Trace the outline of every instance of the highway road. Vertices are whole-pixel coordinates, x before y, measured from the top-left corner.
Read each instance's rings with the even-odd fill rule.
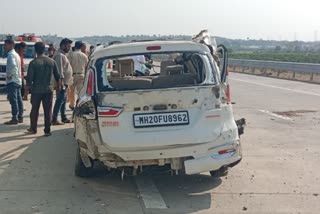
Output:
[[[75,152],[75,144],[73,139],[72,124],[53,128],[53,135],[47,138],[42,136],[41,130],[36,136],[25,135],[24,131],[28,128],[29,120],[25,118],[25,123],[17,126],[0,125],[0,214],[7,214],[50,214],[93,213],[97,214],[148,213],[158,214],[163,213],[246,213],[254,214],[297,213],[311,213],[318,214],[320,210],[320,172],[319,168],[320,158],[320,85],[233,73],[230,77],[232,99],[235,103],[234,108],[235,118],[245,117],[248,124],[242,137],[243,153],[243,161],[229,172],[229,176],[219,179],[214,179],[207,174],[188,176],[168,176],[157,171],[152,175],[133,177],[126,176],[122,182],[120,174],[116,172],[108,174],[98,166],[94,177],[86,179],[75,177],[73,171]],[[10,119],[9,105],[4,95],[0,95],[0,123]],[[30,104],[26,102],[26,116],[30,110]]]

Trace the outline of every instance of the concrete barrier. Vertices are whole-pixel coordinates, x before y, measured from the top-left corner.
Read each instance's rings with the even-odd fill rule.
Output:
[[[315,83],[320,84],[320,64],[297,63],[281,62],[266,61],[250,60],[238,60],[230,59],[228,68],[230,72],[235,72],[255,75],[272,77],[277,78],[307,82]]]
[[[234,66],[234,71],[237,72],[242,72],[242,68],[239,66]]]
[[[254,68],[254,74],[257,75],[264,75],[265,74],[265,70],[263,69]]]
[[[293,79],[294,77],[294,72],[292,71],[280,71],[278,77],[284,79]]]
[[[295,73],[295,77],[294,79],[296,80],[308,82],[312,80],[311,79],[312,73]]]
[[[320,83],[320,73],[318,74],[313,74],[313,78],[312,82]]]

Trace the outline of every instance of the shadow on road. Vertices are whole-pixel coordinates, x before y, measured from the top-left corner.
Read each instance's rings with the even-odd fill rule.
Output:
[[[190,176],[186,175],[181,175],[179,176],[161,176],[153,177],[154,181],[162,195],[169,209],[160,211],[161,210],[151,210],[150,213],[187,213],[193,213],[209,209],[212,205],[212,198],[210,192],[213,189],[219,186],[223,181],[219,178],[213,178],[208,175],[194,175]]]
[[[64,128],[64,129],[52,131],[52,136],[48,137],[38,136],[32,139],[27,139],[18,146],[16,144],[21,141],[16,141],[11,144],[13,148],[6,152],[0,153],[0,201],[1,213],[89,213],[129,213],[131,209],[135,213],[142,213],[142,209],[134,186],[131,179],[127,181],[122,182],[120,178],[116,176],[108,176],[99,169],[96,178],[88,179],[84,179],[76,177],[73,172],[76,147],[73,137],[73,128]],[[20,155],[15,159],[11,158],[16,156],[15,152],[20,150]],[[11,140],[13,141],[22,136],[14,136]],[[21,149],[26,149],[22,154]],[[100,180],[105,182],[95,182]]]
[[[158,189],[169,208],[164,210],[149,210],[144,209],[138,196],[139,194],[133,178],[128,176],[122,181],[119,172],[107,173],[101,164],[96,164],[94,177],[84,179],[74,176],[74,164],[76,147],[73,136],[73,128],[66,128],[59,130],[54,130],[51,137],[36,136],[38,137],[29,136],[24,139],[25,142],[3,153],[0,152],[0,167],[7,165],[0,172],[0,207],[4,213],[104,213],[190,213],[207,209],[211,207],[211,194],[205,192],[220,185],[221,179],[214,179],[207,175],[187,176],[173,176],[163,175],[151,176]],[[17,158],[12,160],[16,151],[27,149]],[[16,139],[24,138],[25,136],[19,135],[6,139],[14,141]],[[0,143],[6,140],[0,138]]]
[[[171,176],[166,173],[161,173],[155,168],[142,175],[138,175],[147,179],[152,179],[157,187],[165,202],[169,209],[144,209],[144,213],[150,213],[154,214],[159,213],[164,214],[168,213],[172,214],[181,213],[192,213],[203,210],[210,209],[212,204],[212,200],[210,191],[219,186],[223,181],[219,178],[214,178],[208,175],[200,174],[202,175],[187,175]],[[90,184],[100,188],[109,193],[112,194],[116,191],[120,191],[115,186],[109,187],[111,180],[121,181],[121,171],[117,170],[107,173],[102,164],[97,164],[96,162],[94,175],[87,180]],[[125,183],[130,183],[135,186],[134,179],[136,177],[127,175],[119,185],[123,185]],[[136,193],[138,197],[139,194],[139,190],[137,187]]]
[[[149,179],[153,180],[168,208],[169,209],[145,209],[143,203],[143,198],[141,202],[144,209],[144,213],[160,214],[192,213],[209,209],[212,207],[212,202],[211,191],[222,183],[221,178],[214,178],[209,175],[202,174],[200,175],[187,175],[171,176],[166,169],[160,169],[157,167],[151,167],[151,169],[145,171],[140,177],[144,177],[144,179]],[[110,181],[116,182],[121,186],[125,184],[131,184],[136,187],[135,193],[122,192],[123,195],[139,196],[139,189],[135,183],[135,177],[133,176],[125,175],[123,181],[121,182],[121,170],[112,170],[111,172],[107,172],[104,166],[100,163],[96,161],[94,175],[87,180],[87,182],[96,187],[103,189],[103,191],[107,192],[111,195],[120,191],[119,186],[110,186]]]

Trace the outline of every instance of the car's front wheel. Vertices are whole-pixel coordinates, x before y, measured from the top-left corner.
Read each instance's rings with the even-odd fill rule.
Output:
[[[75,171],[74,171],[76,176],[81,177],[90,177],[93,173],[93,162],[91,158],[89,156],[89,158],[91,162],[91,167],[86,167],[83,162],[81,158],[80,151],[80,147],[78,146],[77,148],[75,164]]]

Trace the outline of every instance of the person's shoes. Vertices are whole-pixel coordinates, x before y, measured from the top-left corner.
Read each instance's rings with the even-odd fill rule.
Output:
[[[4,123],[6,125],[17,125],[18,123],[18,121],[11,120]]]
[[[26,135],[27,134],[36,134],[37,132],[33,130],[31,128],[27,129]]]
[[[50,132],[46,133],[45,132],[44,136],[47,137],[51,136],[53,134]]]
[[[71,106],[71,105],[69,105],[69,109],[73,111],[73,110],[76,108]]]
[[[65,123],[64,122],[56,121],[52,121],[52,123],[50,124],[55,125],[64,125]]]
[[[23,123],[23,119],[18,119],[18,123]]]
[[[71,123],[71,120],[67,119],[62,120],[63,123]]]

